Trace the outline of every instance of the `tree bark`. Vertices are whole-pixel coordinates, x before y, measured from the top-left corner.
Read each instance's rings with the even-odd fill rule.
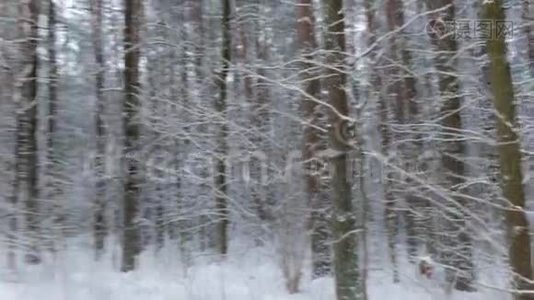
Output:
[[[46,149],[47,153],[47,158],[46,179],[47,183],[45,195],[46,199],[53,204],[46,209],[54,216],[52,227],[49,231],[51,234],[47,243],[53,252],[57,251],[59,240],[61,233],[64,219],[63,210],[63,205],[59,197],[61,190],[59,177],[60,175],[58,145],[57,119],[58,103],[58,89],[59,77],[57,61],[56,48],[57,37],[56,36],[56,11],[54,2],[50,0],[48,3],[48,75],[49,82],[48,89],[48,132]]]
[[[257,76],[255,92],[255,98],[251,105],[252,109],[251,122],[255,130],[251,136],[251,140],[255,148],[259,149],[268,156],[269,148],[265,137],[269,135],[270,114],[269,113],[271,92],[268,82],[264,78],[269,76],[267,65],[269,60],[269,54],[271,50],[271,46],[268,41],[267,31],[263,30],[264,26],[263,18],[256,18],[255,23],[255,36],[254,40],[256,52]],[[255,206],[255,210],[262,225],[273,221],[271,202],[269,198],[269,192],[268,187],[262,184],[262,167],[262,162],[255,159],[251,161],[250,172],[250,176],[253,180],[251,186],[251,199]],[[264,15],[266,8],[265,0],[254,0],[255,11],[258,16]]]
[[[461,109],[461,100],[459,82],[456,69],[457,44],[454,36],[450,35],[436,37],[433,41],[439,53],[436,55],[435,64],[436,68],[439,73],[439,89],[441,97],[441,124],[443,128],[443,138],[447,141],[442,144],[441,155],[441,164],[443,172],[441,183],[443,188],[447,190],[451,199],[442,199],[438,201],[444,201],[446,208],[444,224],[446,231],[441,239],[443,244],[439,253],[441,262],[448,266],[447,279],[451,282],[455,281],[455,288],[464,291],[473,291],[472,283],[475,279],[472,248],[472,239],[467,227],[465,210],[469,209],[467,201],[462,194],[466,192],[463,188],[465,181],[466,172],[463,157],[465,153],[465,144],[460,135],[462,130]],[[427,1],[427,9],[434,10],[447,6],[443,13],[445,21],[455,21],[455,8],[452,0],[442,0],[438,1]]]
[[[390,58],[403,67],[402,69],[392,72],[395,83],[393,87],[396,105],[396,123],[404,125],[415,125],[418,113],[418,109],[416,99],[416,79],[412,73],[404,71],[412,69],[412,60],[410,51],[407,46],[406,38],[401,33],[397,36],[393,36],[390,41],[391,47],[390,49],[391,53]],[[406,221],[407,247],[409,259],[413,261],[417,253],[418,243],[416,215],[420,210],[421,199],[415,195],[417,193],[413,190],[404,195],[408,209],[404,215]],[[414,137],[415,142],[409,143],[398,143],[400,148],[397,152],[400,156],[401,160],[400,164],[408,172],[415,172],[417,168],[418,153],[420,153],[422,148],[422,143],[418,142],[419,138],[416,134]],[[397,30],[404,25],[404,9],[403,2],[399,0],[388,0],[386,7],[388,19],[388,26],[390,31]],[[406,177],[406,184],[413,189],[415,188],[414,183],[411,177]],[[410,131],[416,130],[411,126]],[[399,141],[404,137],[398,136]]]
[[[38,246],[39,228],[38,184],[37,159],[38,161],[37,148],[37,81],[38,59],[37,49],[38,43],[38,28],[40,1],[34,0],[24,0],[19,2],[19,16],[18,20],[19,30],[22,40],[20,44],[20,65],[17,71],[17,88],[15,101],[18,106],[16,138],[16,158],[14,190],[14,204],[19,203],[25,205],[25,234],[27,238],[26,257],[26,262],[30,264],[36,264],[41,262]]]
[[[195,52],[194,57],[195,69],[197,78],[200,79],[202,78],[203,70],[204,44],[204,35],[203,12],[203,0],[189,0],[189,7],[191,10],[191,19],[192,27],[195,39],[195,46],[194,50]]]
[[[399,180],[396,175],[387,164],[399,164],[399,159],[402,159],[402,149],[398,145],[396,150],[391,146],[399,143],[396,140],[397,136],[393,134],[390,128],[395,125],[389,121],[390,109],[393,113],[394,121],[397,125],[405,123],[405,116],[404,89],[403,82],[400,78],[400,73],[396,66],[387,71],[392,82],[388,87],[387,104],[383,102],[386,100],[382,98],[379,105],[381,113],[382,150],[388,161],[384,168],[386,173],[384,186],[385,200],[385,217],[388,234],[388,245],[393,271],[393,282],[400,282],[396,249],[396,242],[398,233],[399,221],[399,212],[395,208],[399,194],[392,191],[399,189],[394,187]],[[385,9],[387,18],[387,26],[389,31],[393,31],[403,25],[403,14],[401,8],[402,3],[397,0],[387,0]],[[397,64],[399,59],[398,49],[401,37],[394,35],[390,38],[387,51],[389,59]]]
[[[525,212],[525,194],[523,184],[521,144],[518,134],[519,130],[514,102],[515,98],[510,68],[506,54],[507,50],[505,35],[493,32],[494,36],[486,40],[487,51],[490,59],[490,82],[494,105],[497,113],[497,126],[498,146],[503,194],[511,205],[506,212],[506,219],[508,227],[509,241],[509,260],[513,275],[514,300],[532,300],[534,296],[531,292],[534,288],[532,283],[533,276],[532,271],[530,242],[528,221]],[[504,21],[506,17],[502,4],[502,0],[497,0],[483,4],[484,20]]]
[[[345,27],[342,0],[330,0],[322,2],[324,6],[325,30],[324,34],[326,57],[326,65],[336,68],[326,68],[325,83],[328,94],[329,103],[332,107],[329,112],[329,117],[331,129],[330,138],[331,147],[336,152],[331,159],[332,170],[333,212],[332,229],[334,241],[333,245],[334,255],[334,265],[336,296],[338,300],[358,300],[363,299],[365,294],[361,285],[358,258],[358,247],[355,214],[352,203],[351,186],[347,172],[347,168],[350,148],[339,134],[346,125],[349,112],[346,90],[346,76],[343,71],[345,46]]]
[[[105,179],[106,131],[103,119],[105,107],[105,98],[103,92],[105,77],[104,55],[103,51],[102,34],[102,0],[90,0],[91,8],[93,32],[93,45],[94,55],[97,71],[95,75],[95,88],[97,105],[95,115],[96,137],[95,174],[96,180],[94,206],[94,241],[95,253],[97,260],[101,255],[105,246],[105,239],[107,235],[107,225],[105,217],[106,205],[107,199],[105,199]]]
[[[315,57],[314,52],[317,51],[318,47],[315,35],[315,19],[313,11],[313,0],[299,0],[297,7],[297,23],[298,41],[301,54],[304,61],[301,65],[301,76],[306,94],[316,99],[311,99],[305,95],[302,100],[302,106],[304,113],[304,119],[307,125],[304,129],[303,159],[310,167],[305,170],[305,181],[308,204],[311,210],[310,218],[311,240],[312,264],[312,277],[316,278],[328,275],[331,268],[330,259],[330,248],[327,243],[329,236],[328,222],[325,215],[325,203],[321,190],[320,176],[315,172],[313,167],[314,161],[321,163],[321,158],[316,156],[318,151],[324,148],[321,133],[315,126],[320,126],[321,107],[315,100],[320,98],[321,86],[320,80],[316,70],[317,66],[312,62]]]
[[[140,85],[140,78],[139,63],[141,54],[139,49],[140,37],[140,30],[143,11],[142,0],[125,0],[125,6],[124,15],[125,21],[124,44],[125,53],[124,60],[124,82],[123,121],[125,140],[123,155],[125,170],[123,205],[123,225],[122,260],[121,271],[126,272],[134,270],[136,266],[136,258],[140,251],[138,223],[136,225],[136,219],[138,215],[139,206],[141,178],[140,153],[140,130],[139,117],[140,103],[138,96]]]
[[[222,123],[218,131],[217,140],[218,149],[217,153],[215,171],[215,197],[216,211],[218,219],[216,223],[217,246],[217,251],[222,255],[226,255],[228,250],[228,236],[229,214],[227,197],[226,162],[228,151],[227,140],[228,130],[226,120],[227,82],[226,84],[231,58],[231,30],[230,26],[231,18],[231,5],[230,0],[222,0],[223,11],[222,28],[221,69],[218,80],[219,92],[219,97],[215,104],[215,108]]]
[[[524,26],[523,29],[526,39],[527,47],[527,51],[529,63],[530,72],[534,75],[534,13],[530,3],[533,1],[529,0],[522,0],[522,17]]]

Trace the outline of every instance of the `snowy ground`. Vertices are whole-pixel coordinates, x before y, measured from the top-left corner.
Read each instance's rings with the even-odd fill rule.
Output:
[[[155,258],[154,252],[148,251],[143,254],[140,268],[135,272],[124,274],[117,272],[117,262],[116,255],[110,254],[99,263],[93,261],[90,253],[84,247],[72,248],[64,255],[65,259],[54,267],[47,265],[23,269],[15,281],[6,277],[0,278],[0,300],[168,300],[334,300],[333,282],[331,278],[311,281],[307,275],[304,281],[301,293],[290,295],[285,291],[283,279],[271,252],[265,249],[252,248],[233,254],[223,263],[209,262],[210,258],[200,258],[194,267],[187,268],[187,274],[170,249],[165,250]],[[392,284],[390,272],[376,270],[371,272],[368,287],[370,300],[436,300],[441,299],[504,300],[508,299],[506,294],[486,290],[476,293],[457,293],[447,296],[439,289],[417,279],[410,267],[406,267],[402,273],[401,284]]]

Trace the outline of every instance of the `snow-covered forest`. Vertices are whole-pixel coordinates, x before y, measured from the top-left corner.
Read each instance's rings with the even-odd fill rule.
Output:
[[[533,247],[534,197],[534,131],[534,1],[525,0],[0,0],[0,300],[384,300],[470,299],[477,300],[534,300]]]

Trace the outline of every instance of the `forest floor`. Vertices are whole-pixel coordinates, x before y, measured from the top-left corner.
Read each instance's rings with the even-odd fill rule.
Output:
[[[154,251],[144,251],[138,270],[125,274],[118,272],[118,247],[106,255],[98,262],[93,261],[88,245],[70,248],[62,254],[62,259],[53,264],[49,263],[25,268],[14,278],[9,278],[0,271],[0,300],[199,300],[334,300],[333,278],[325,278],[312,281],[307,273],[304,277],[300,293],[290,295],[285,291],[283,278],[272,251],[262,248],[240,248],[247,250],[235,251],[223,262],[217,262],[205,256],[197,258],[195,265],[186,269],[181,265],[176,257],[174,249],[163,249],[156,256]],[[492,290],[482,290],[476,293],[466,293],[454,292],[448,296],[439,288],[417,277],[412,265],[406,264],[406,268],[401,269],[401,284],[392,284],[391,271],[376,269],[370,271],[368,286],[369,300],[439,300],[444,299],[465,300],[508,300],[508,295]]]

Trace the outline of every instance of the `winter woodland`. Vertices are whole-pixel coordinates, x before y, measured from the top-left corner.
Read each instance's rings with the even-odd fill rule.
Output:
[[[534,181],[531,177],[534,155],[534,2],[530,0],[0,0],[0,300],[172,300],[328,300],[435,299],[534,300],[532,249]]]

